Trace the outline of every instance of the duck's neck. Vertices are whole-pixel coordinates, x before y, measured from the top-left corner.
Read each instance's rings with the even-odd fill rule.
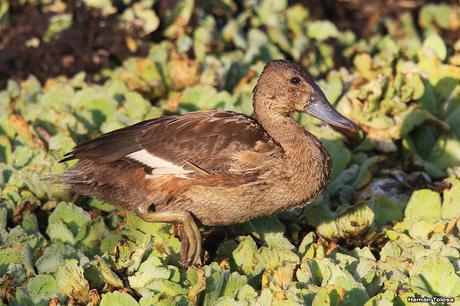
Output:
[[[256,118],[261,125],[272,138],[277,143],[282,147],[287,157],[295,157],[297,158],[301,156],[305,153],[321,154],[321,146],[317,138],[308,132],[292,118],[288,115],[270,113],[266,111],[260,111],[256,109]]]
[[[284,172],[283,177],[284,177],[283,184],[290,193],[288,203],[283,208],[292,208],[309,201],[315,197],[323,190],[326,185],[331,173],[331,160],[328,154],[316,137],[305,130],[293,119],[289,116],[274,115],[264,112],[257,112],[256,116],[259,122],[266,131],[272,138],[276,142],[281,146],[284,152],[282,159],[284,159],[279,161],[280,171]]]
[[[290,172],[296,174],[299,180],[315,178],[319,186],[308,186],[314,189],[321,190],[331,174],[331,160],[329,155],[316,137],[307,131],[298,123],[288,115],[278,114],[272,112],[261,110],[256,108],[256,118],[261,125],[272,138],[277,143],[282,147],[286,161],[286,166],[296,170]]]

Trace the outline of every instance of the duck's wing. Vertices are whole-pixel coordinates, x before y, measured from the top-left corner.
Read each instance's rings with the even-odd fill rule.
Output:
[[[128,160],[141,164],[154,175],[174,174],[179,176],[195,172],[209,173],[225,171],[230,168],[236,152],[247,150],[269,150],[276,146],[270,137],[254,119],[241,114],[227,111],[207,111],[190,113],[180,116],[165,117],[146,121],[102,135],[92,140],[77,145],[72,152],[68,153],[63,161],[72,159],[89,160],[99,163],[108,163],[120,160]]]

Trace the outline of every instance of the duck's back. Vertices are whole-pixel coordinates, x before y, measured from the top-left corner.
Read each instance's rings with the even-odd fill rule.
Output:
[[[227,111],[208,111],[190,113],[180,116],[165,117],[146,121],[102,135],[94,139],[78,145],[63,160],[79,159],[78,163],[68,171],[55,177],[59,181],[72,186],[75,190],[133,210],[139,205],[150,206],[167,209],[169,205],[187,205],[181,196],[194,185],[206,186],[233,187],[246,184],[257,179],[261,174],[256,165],[264,160],[254,160],[254,156],[268,156],[279,153],[280,149],[254,118]]]
[[[244,115],[229,111],[204,111],[202,112],[194,112],[179,116],[172,116],[149,120],[124,128],[113,131],[78,145],[67,155],[64,161],[72,159],[89,160],[99,163],[108,163],[123,159],[137,162],[143,166],[156,168],[156,162],[161,166],[166,163],[171,163],[177,166],[184,167],[190,162],[206,171],[222,171],[227,169],[235,151],[256,149],[257,144],[265,143],[268,150],[275,144],[255,119]]]

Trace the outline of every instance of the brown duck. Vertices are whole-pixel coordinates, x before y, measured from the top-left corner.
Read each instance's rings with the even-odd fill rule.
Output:
[[[195,220],[205,225],[224,225],[238,223],[257,217],[302,206],[316,197],[324,188],[330,175],[331,167],[330,157],[317,138],[304,129],[289,115],[294,112],[307,113],[336,126],[350,130],[356,130],[355,124],[338,113],[329,103],[306,69],[292,62],[276,60],[268,63],[264,69],[255,88],[253,101],[255,118],[229,111],[204,111],[149,120],[105,134],[76,146],[63,160],[79,159],[78,163],[68,171],[55,177],[59,182],[70,185],[74,190],[117,205],[124,209],[135,212],[146,221],[173,223],[179,225],[182,240],[181,263],[186,266],[200,262],[201,238]]]

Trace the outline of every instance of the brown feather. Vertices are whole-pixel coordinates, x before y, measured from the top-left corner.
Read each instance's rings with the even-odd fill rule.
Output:
[[[259,124],[252,118],[232,112],[212,111],[190,113],[180,116],[167,117],[145,121],[129,127],[119,129],[78,145],[63,161],[75,158],[92,160],[101,163],[108,163],[122,159],[129,154],[144,149],[156,156],[180,166],[190,163],[206,172],[215,171],[222,171],[227,169],[232,159],[232,154],[237,150],[253,149],[258,141],[275,145]]]

